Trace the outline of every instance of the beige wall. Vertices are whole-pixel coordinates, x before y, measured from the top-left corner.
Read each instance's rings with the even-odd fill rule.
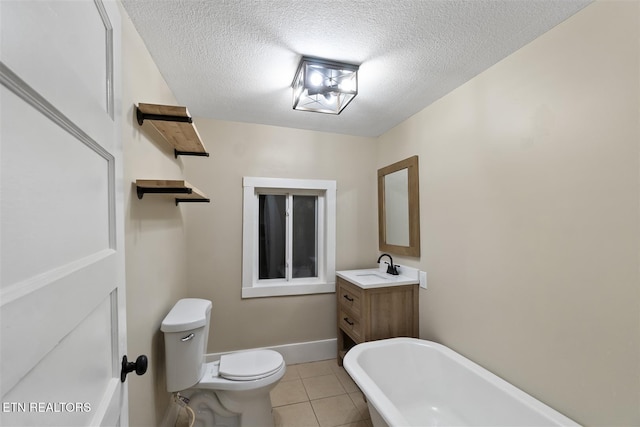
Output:
[[[337,180],[337,246],[336,265],[338,270],[375,265],[377,240],[375,218],[376,196],[375,139],[364,138],[260,125],[197,119],[196,124],[211,157],[185,159],[188,180],[212,199],[210,204],[189,206],[186,211],[188,246],[188,279],[190,296],[211,299],[213,303],[211,330],[208,351],[213,352],[336,338],[335,308],[335,294],[265,298],[241,299],[242,235],[242,176]],[[293,111],[292,114],[307,114]]]
[[[135,119],[135,104],[142,102],[176,104],[175,99],[159,72],[127,15],[121,7],[122,22],[123,88],[123,123],[125,214],[125,254],[126,258],[128,357],[134,360],[140,353],[149,357],[149,371],[143,376],[129,375],[127,381],[129,385],[129,423],[133,426],[158,426],[169,404],[169,395],[166,391],[163,338],[159,330],[160,323],[176,300],[186,296],[186,234],[182,207],[176,207],[174,201],[149,194],[139,201],[132,183],[137,179],[182,179],[181,161],[174,160],[172,151],[155,130],[146,122],[141,128]]]
[[[430,288],[421,292],[421,337],[444,343],[584,425],[640,425],[640,335],[639,220],[640,63],[639,26],[639,2],[601,2],[592,5],[379,138],[378,167],[417,153],[420,157],[422,257],[406,261],[428,271]]]

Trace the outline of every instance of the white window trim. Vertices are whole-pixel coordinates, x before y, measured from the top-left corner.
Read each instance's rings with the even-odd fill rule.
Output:
[[[286,179],[277,178],[243,177],[243,252],[242,279],[242,298],[329,293],[335,292],[336,213],[336,181],[327,180]],[[323,255],[318,265],[318,277],[294,279],[284,285],[281,281],[258,281],[258,192],[268,189],[280,191],[289,190],[310,190],[324,192],[323,200],[319,199],[318,208],[323,210],[324,223],[319,225],[319,250]],[[324,234],[324,239],[320,238],[320,233]]]

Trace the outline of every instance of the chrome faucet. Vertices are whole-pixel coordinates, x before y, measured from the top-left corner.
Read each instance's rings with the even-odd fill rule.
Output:
[[[378,258],[377,263],[379,264],[382,257],[386,256],[390,259],[390,263],[385,261],[388,265],[386,273],[388,274],[395,275],[399,275],[399,273],[397,269],[397,266],[393,264],[393,262],[392,258],[389,254],[385,253],[384,253]]]

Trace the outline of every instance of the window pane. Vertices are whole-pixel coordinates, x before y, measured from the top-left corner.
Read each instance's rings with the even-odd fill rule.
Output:
[[[293,265],[292,278],[317,277],[317,207],[317,196],[297,196],[293,195],[293,210],[292,239],[293,243],[292,258]]]
[[[259,195],[259,279],[268,279],[285,278],[285,270],[286,220],[286,197],[282,195]]]

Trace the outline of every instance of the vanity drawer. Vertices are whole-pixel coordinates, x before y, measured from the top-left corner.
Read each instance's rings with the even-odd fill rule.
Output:
[[[340,283],[339,289],[339,293],[338,298],[340,307],[348,309],[352,313],[358,317],[360,317],[361,311],[361,292],[352,289]]]
[[[348,312],[340,309],[339,314],[339,324],[341,329],[346,332],[357,342],[362,342],[362,334],[361,325],[360,321],[359,316],[354,316]]]

